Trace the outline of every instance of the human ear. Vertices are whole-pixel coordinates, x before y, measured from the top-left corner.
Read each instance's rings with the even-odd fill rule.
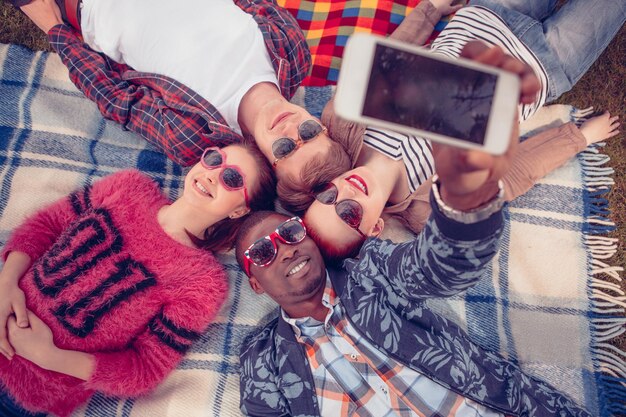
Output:
[[[255,293],[260,295],[265,293],[265,292],[261,285],[258,281],[253,275],[249,279],[249,284],[252,289]]]
[[[245,207],[240,207],[232,211],[229,215],[229,219],[234,219],[239,218],[249,213],[250,212],[250,208],[243,206]]]
[[[383,232],[384,228],[384,221],[382,218],[378,218],[377,222],[367,234],[368,236],[373,237],[378,237]]]

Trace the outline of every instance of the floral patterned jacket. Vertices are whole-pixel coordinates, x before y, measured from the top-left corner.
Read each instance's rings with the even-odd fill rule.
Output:
[[[452,322],[428,309],[424,302],[427,297],[447,297],[467,289],[478,281],[496,252],[503,222],[501,212],[480,223],[465,225],[445,218],[431,202],[433,213],[423,232],[414,241],[400,244],[370,238],[361,250],[359,259],[345,261],[342,270],[329,270],[330,278],[351,322],[363,336],[388,355],[454,391],[509,416],[590,416],[587,412],[544,382],[524,374],[517,365],[506,360],[497,354],[483,349],[469,339],[466,333]],[[292,328],[280,316],[244,342],[240,357],[241,410],[245,414],[255,416],[320,416],[314,384],[305,352],[296,339]]]

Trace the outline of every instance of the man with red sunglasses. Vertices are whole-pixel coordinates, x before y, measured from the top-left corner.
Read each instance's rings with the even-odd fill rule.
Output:
[[[424,302],[427,298],[452,296],[476,284],[496,253],[503,226],[503,191],[501,177],[509,169],[517,134],[512,134],[511,148],[504,156],[496,157],[473,151],[466,152],[443,146],[434,146],[434,154],[439,178],[435,180],[430,197],[432,214],[423,231],[414,241],[398,244],[370,237],[361,248],[358,259],[345,260],[341,268],[327,268],[317,246],[308,235],[303,220],[272,212],[254,212],[240,229],[236,245],[237,260],[248,276],[251,287],[257,294],[266,293],[280,305],[279,316],[243,343],[240,355],[241,410],[245,415],[336,416],[353,415],[444,416],[590,416],[587,412],[544,382],[523,373],[519,366],[474,343],[462,329],[430,309]]]

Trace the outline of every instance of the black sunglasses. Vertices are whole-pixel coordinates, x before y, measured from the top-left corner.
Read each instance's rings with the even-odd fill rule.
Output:
[[[338,193],[338,189],[334,183],[330,182],[321,185],[313,190],[314,198],[321,203],[327,205],[334,205],[336,213],[340,219],[350,227],[358,232],[360,236],[365,239],[368,237],[359,229],[363,216],[363,208],[361,204],[356,201],[351,199],[347,199],[337,202]]]
[[[268,266],[276,258],[278,249],[276,243],[276,238],[284,243],[293,245],[302,241],[306,236],[306,228],[300,217],[294,217],[282,223],[270,234],[259,239],[252,243],[244,253],[244,268],[248,276],[250,276],[250,263],[262,267]]]
[[[272,145],[272,152],[275,159],[272,166],[276,166],[277,162],[289,156],[305,143],[317,137],[321,133],[327,131],[317,120],[310,119],[302,122],[298,127],[298,134],[299,140],[297,141],[291,138],[287,137],[280,138],[274,141]]]

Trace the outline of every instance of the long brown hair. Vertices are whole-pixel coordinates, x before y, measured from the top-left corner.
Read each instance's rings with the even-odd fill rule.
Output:
[[[258,170],[258,185],[249,189],[249,207],[251,211],[269,210],[273,210],[276,196],[276,179],[273,170],[268,161],[265,157],[255,145],[248,143],[233,144],[244,148],[252,156],[256,163]],[[202,240],[190,234],[189,235],[194,244],[199,247],[212,251],[225,251],[231,249],[234,245],[235,239],[242,224],[247,216],[247,214],[238,218],[226,218],[216,223],[205,230]]]

